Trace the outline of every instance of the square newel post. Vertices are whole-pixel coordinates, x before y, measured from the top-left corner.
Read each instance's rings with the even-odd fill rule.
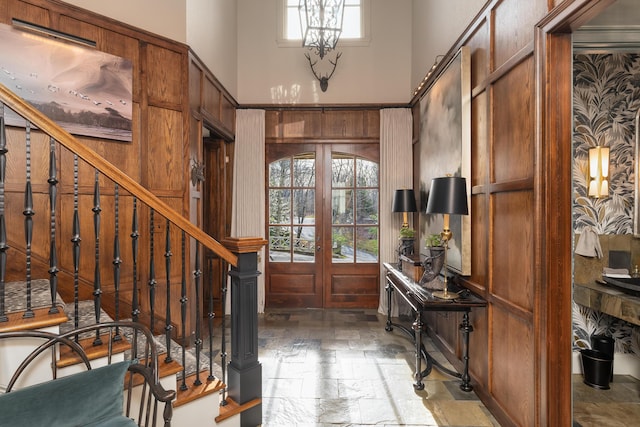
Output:
[[[226,238],[222,242],[226,248],[237,255],[238,259],[237,266],[233,266],[230,273],[231,279],[231,360],[228,366],[228,396],[241,405],[262,397],[262,372],[261,365],[258,359],[258,305],[257,278],[260,273],[258,269],[258,253],[267,242],[261,238]],[[240,421],[242,426],[257,426],[262,424],[262,405],[258,404],[242,412]]]

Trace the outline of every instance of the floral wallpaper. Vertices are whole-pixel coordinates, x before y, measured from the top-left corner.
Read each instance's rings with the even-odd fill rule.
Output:
[[[635,116],[640,106],[640,54],[611,53],[609,54],[578,54],[574,56],[574,93],[573,97],[574,123],[573,148],[574,153],[573,184],[574,195],[573,210],[574,229],[577,234],[586,226],[594,226],[598,234],[633,234],[633,228],[635,131]],[[610,147],[610,170],[609,197],[598,199],[587,196],[588,180],[588,149],[598,145]]]
[[[573,101],[574,123],[573,146],[574,159],[573,172],[573,227],[575,233],[581,233],[584,227],[593,226],[598,234],[633,234],[635,138],[635,116],[640,106],[640,54],[618,53],[602,54],[575,54],[574,59],[574,82]],[[573,322],[574,350],[590,347],[590,335],[595,334],[605,334],[614,338],[616,352],[633,353],[640,356],[640,328],[618,319],[573,303]],[[597,199],[588,196],[588,149],[598,145],[610,147],[609,197]]]

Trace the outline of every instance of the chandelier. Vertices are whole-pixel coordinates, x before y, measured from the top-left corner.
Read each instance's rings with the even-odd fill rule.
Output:
[[[303,41],[303,46],[315,50],[320,59],[324,58],[325,54],[335,48],[342,31],[342,27],[344,7],[344,0],[300,0],[299,7],[300,18]]]

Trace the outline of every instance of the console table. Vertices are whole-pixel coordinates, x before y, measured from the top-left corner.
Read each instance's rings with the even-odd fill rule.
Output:
[[[453,290],[459,292],[460,298],[449,300],[440,299],[433,296],[431,291],[421,286],[416,282],[408,277],[389,263],[383,263],[386,271],[386,286],[388,309],[385,330],[390,332],[395,326],[410,336],[415,344],[416,354],[414,378],[415,378],[414,388],[418,390],[424,389],[423,378],[430,374],[433,365],[437,366],[441,371],[461,379],[460,389],[467,392],[473,390],[468,372],[469,360],[469,334],[474,330],[469,321],[469,313],[472,308],[485,307],[487,304],[485,300],[464,289]],[[463,319],[459,327],[463,335],[463,374],[448,369],[443,366],[427,352],[422,342],[422,334],[424,327],[423,314],[428,311],[463,312]],[[415,318],[411,329],[391,321],[392,292],[396,292],[410,305]],[[425,370],[422,370],[422,361],[423,357],[426,364]],[[448,288],[451,292],[451,282]]]

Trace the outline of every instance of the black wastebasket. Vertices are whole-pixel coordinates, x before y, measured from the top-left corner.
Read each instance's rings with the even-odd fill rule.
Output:
[[[613,368],[614,350],[615,340],[611,337],[604,335],[593,335],[591,338],[591,349],[602,352],[609,356],[612,361],[611,366],[610,378],[610,382],[614,381],[613,380]]]
[[[612,360],[610,356],[603,352],[590,349],[584,349],[580,351],[583,371],[584,383],[592,387],[605,390],[610,388],[609,385],[612,366]]]

